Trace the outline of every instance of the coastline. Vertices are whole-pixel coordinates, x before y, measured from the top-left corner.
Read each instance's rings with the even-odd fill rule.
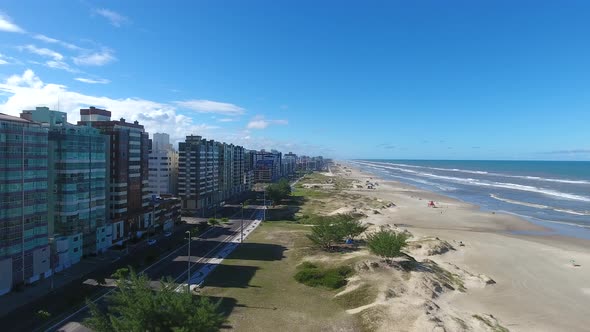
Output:
[[[368,217],[366,221],[376,225],[397,225],[420,237],[438,237],[451,243],[464,242],[464,247],[452,252],[430,258],[440,264],[451,264],[474,273],[482,273],[492,278],[498,283],[490,287],[469,289],[466,294],[449,294],[443,301],[456,310],[489,312],[499,317],[507,328],[516,331],[576,331],[590,325],[590,308],[586,305],[590,299],[590,249],[590,241],[551,233],[548,228],[514,215],[484,210],[477,206],[437,193],[431,192],[400,182],[381,179],[377,176],[344,163],[350,171],[345,177],[363,183],[368,180],[380,184],[373,189],[352,189],[351,192],[393,202],[397,207]],[[437,202],[438,208],[427,208],[427,201]]]

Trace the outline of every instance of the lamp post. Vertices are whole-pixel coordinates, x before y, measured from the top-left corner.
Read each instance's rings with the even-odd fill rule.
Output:
[[[243,243],[243,238],[244,234],[243,231],[244,219],[243,215],[244,209],[244,204],[242,201],[241,206],[241,243]]]
[[[190,245],[191,243],[191,235],[190,231],[187,230],[185,233],[188,235],[188,258],[187,277],[187,292],[190,292],[190,275],[191,257]]]
[[[263,221],[265,221],[266,213],[266,186],[264,189],[264,199],[263,216]]]

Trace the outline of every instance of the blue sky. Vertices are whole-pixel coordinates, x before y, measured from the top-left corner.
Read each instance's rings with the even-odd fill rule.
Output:
[[[554,2],[532,1],[186,1],[169,2],[141,1],[51,1],[8,0],[0,4],[0,112],[18,114],[22,108],[44,105],[68,111],[70,121],[77,121],[77,108],[91,105],[108,108],[115,116],[142,122],[150,132],[167,131],[177,140],[190,133],[255,148],[268,148],[340,158],[502,159],[590,159],[590,3],[583,1]]]

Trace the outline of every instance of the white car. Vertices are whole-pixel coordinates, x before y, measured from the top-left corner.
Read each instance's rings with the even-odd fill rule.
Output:
[[[165,237],[169,237],[173,234],[170,232],[165,232],[164,235]]]
[[[156,244],[157,241],[154,239],[149,239],[148,241],[148,245],[151,245],[149,246]]]

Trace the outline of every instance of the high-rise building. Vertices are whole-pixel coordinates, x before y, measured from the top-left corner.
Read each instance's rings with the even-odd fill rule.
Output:
[[[219,143],[212,140],[208,140],[204,139],[200,136],[191,135],[186,137],[185,142],[179,142],[179,162],[178,185],[178,194],[182,199],[182,208],[189,211],[203,215],[209,210],[216,206],[218,202],[219,180]]]
[[[290,177],[294,175],[295,175],[297,160],[297,155],[292,153],[293,152],[289,152],[288,154],[283,155],[282,162],[282,174],[285,176]]]
[[[257,182],[270,182],[278,180],[281,176],[281,166],[282,154],[275,150],[271,150],[270,152],[263,150],[255,153],[254,158],[254,180]]]
[[[155,133],[151,141],[151,148],[149,152],[149,190],[152,195],[177,195],[178,160],[178,154],[169,142],[169,134]]]
[[[50,261],[50,250],[48,241],[47,202],[48,179],[47,164],[48,160],[47,149],[48,131],[40,125],[28,120],[0,113],[0,294],[7,293],[18,284],[34,282],[42,277],[47,277],[51,274]]]
[[[153,225],[152,211],[150,203],[151,195],[148,189],[148,148],[149,138],[142,125],[135,121],[131,123],[122,118],[118,121],[111,121],[111,112],[93,107],[80,110],[81,120],[78,124],[91,126],[100,130],[103,135],[107,136],[107,180],[108,184],[107,199],[107,212],[113,226],[112,243],[120,245],[131,238],[142,236],[143,232]]]
[[[111,246],[112,229],[107,222],[106,209],[106,140],[99,130],[88,126],[79,126],[67,123],[67,113],[50,110],[46,107],[38,107],[34,110],[22,111],[21,118],[37,122],[49,130],[48,145],[48,214],[49,236],[55,259],[52,265],[56,272],[80,261],[83,255],[95,254],[104,251]]]
[[[245,186],[243,174],[244,174],[244,147],[223,143],[219,145],[220,149],[219,168],[220,175],[219,178],[220,201],[229,199],[241,193],[245,190]]]

